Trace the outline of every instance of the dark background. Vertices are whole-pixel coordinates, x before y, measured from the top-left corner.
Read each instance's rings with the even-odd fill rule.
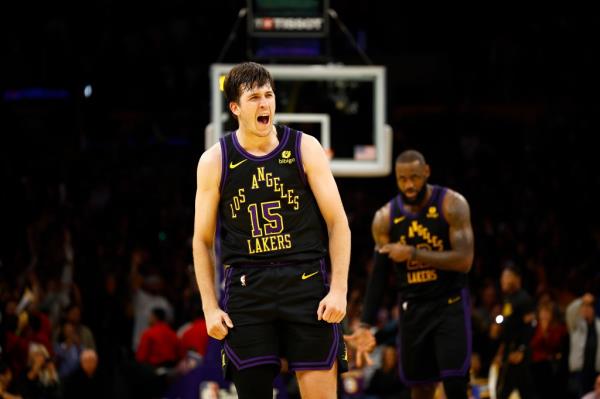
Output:
[[[132,252],[140,248],[151,254],[147,268],[168,278],[167,295],[178,311],[176,322],[185,320],[183,293],[195,286],[190,269],[196,163],[204,149],[204,129],[209,121],[209,68],[223,48],[243,1],[102,1],[76,3],[54,2],[34,6],[24,3],[7,7],[0,15],[0,256],[3,302],[11,295],[18,296],[28,281],[26,271],[35,270],[42,282],[58,276],[64,262],[63,248],[66,230],[71,235],[75,254],[75,280],[81,292],[85,321],[97,332],[103,279],[109,274],[119,277],[124,308],[127,302],[129,264]],[[423,152],[432,168],[431,182],[448,186],[462,193],[470,203],[476,240],[476,258],[470,281],[474,293],[484,280],[496,281],[502,264],[512,261],[525,270],[525,284],[532,295],[550,291],[562,305],[585,289],[596,289],[600,248],[597,199],[600,179],[594,135],[598,133],[598,102],[600,18],[594,15],[571,16],[467,15],[407,15],[390,11],[388,1],[331,1],[331,6],[375,64],[387,66],[388,121],[394,132],[394,154],[411,147]],[[370,221],[375,211],[397,192],[393,176],[367,179],[337,179],[354,235],[350,287],[360,293],[371,255]],[[331,61],[350,65],[363,64],[356,50],[333,21],[331,25]],[[246,39],[244,23],[222,61],[232,63],[246,60]],[[63,90],[64,99],[18,99],[14,97],[28,87]],[[84,98],[82,89],[89,84],[93,89],[92,97]]]

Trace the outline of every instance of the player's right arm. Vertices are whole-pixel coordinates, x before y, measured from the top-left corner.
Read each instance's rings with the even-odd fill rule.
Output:
[[[215,284],[215,269],[213,251],[220,195],[219,187],[221,176],[221,154],[220,145],[216,144],[208,150],[201,156],[197,169],[197,187],[195,201],[195,210],[193,244],[194,270],[202,301],[208,335],[216,339],[222,339],[228,334],[228,329],[234,326],[226,312],[220,309],[217,298]]]
[[[346,337],[346,342],[356,349],[356,363],[359,368],[365,363],[371,366],[372,362],[368,355],[374,348],[376,344],[376,340],[370,329],[376,320],[376,316],[382,301],[388,274],[388,259],[385,255],[380,253],[379,250],[382,246],[390,242],[390,204],[388,203],[378,210],[375,215],[372,224],[372,235],[375,243],[374,260],[374,265],[368,280],[367,285],[361,318],[361,326],[351,335]]]
[[[391,209],[389,202],[379,209],[374,216],[372,224],[372,236],[375,243],[374,259],[373,260],[374,264],[367,283],[367,287],[363,304],[363,310],[361,318],[361,322],[368,325],[372,325],[375,323],[377,314],[382,301],[389,269],[388,266],[389,261],[387,257],[379,252],[379,249],[390,242],[390,217]]]

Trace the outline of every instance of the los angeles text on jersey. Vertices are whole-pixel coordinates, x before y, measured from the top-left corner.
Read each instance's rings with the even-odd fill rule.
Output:
[[[272,188],[275,193],[278,193],[281,199],[287,199],[288,205],[293,205],[294,210],[299,210],[299,196],[295,194],[294,189],[287,189],[282,181],[280,177],[274,176],[272,172],[265,172],[265,166],[262,167],[257,167],[257,172],[252,175],[252,182],[251,189],[254,190],[262,187],[259,183],[263,183],[266,187]]]

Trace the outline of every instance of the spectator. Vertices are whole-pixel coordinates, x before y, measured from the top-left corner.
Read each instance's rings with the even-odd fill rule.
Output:
[[[12,386],[12,382],[13,378],[12,372],[8,366],[8,365],[4,363],[0,363],[0,398],[5,399],[22,399],[22,396],[18,395]]]
[[[521,274],[519,269],[511,263],[504,266],[501,278],[501,287],[504,298],[502,313],[503,318],[500,336],[500,347],[498,351],[497,360],[500,364],[500,369],[497,387],[497,399],[507,399],[511,394],[513,390],[517,389],[521,398],[528,399],[536,397],[536,393],[530,368],[531,352],[529,346],[533,330],[531,326],[535,317],[532,298],[521,286]]]
[[[164,282],[161,276],[157,274],[153,274],[145,277],[140,273],[139,269],[146,260],[148,256],[146,252],[142,250],[134,250],[131,256],[131,267],[130,274],[132,294],[134,322],[132,342],[134,350],[139,347],[140,339],[144,330],[148,325],[151,315],[152,309],[157,308],[163,309],[167,321],[172,323],[173,317],[173,307],[163,295],[164,287]]]
[[[163,366],[172,367],[180,359],[180,352],[178,339],[176,334],[172,329],[165,321],[166,316],[165,311],[161,308],[153,308],[150,319],[150,325],[143,333],[136,354],[136,362],[148,364],[156,368]]]
[[[81,353],[79,360],[79,366],[73,374],[69,376],[65,382],[64,399],[78,399],[82,398],[91,399],[99,399],[109,397],[105,395],[105,388],[101,382],[96,372],[98,364],[98,357],[96,352],[92,349],[84,349]]]
[[[69,320],[63,322],[59,336],[59,341],[55,345],[55,355],[58,367],[59,376],[61,380],[67,377],[71,374],[76,371],[79,366],[79,360],[82,349],[81,340],[75,329],[75,327]]]
[[[56,399],[61,398],[61,389],[59,377],[54,364],[44,346],[36,343],[32,343],[29,349],[28,366],[21,376],[19,386],[20,391],[25,398],[33,398]]]
[[[90,328],[85,325],[81,324],[81,310],[80,306],[76,304],[72,304],[67,308],[66,315],[67,320],[73,325],[75,333],[79,336],[82,348],[91,349],[96,350],[96,346],[94,337],[92,332]]]
[[[558,320],[555,302],[546,302],[538,305],[537,316],[537,325],[532,339],[530,344],[532,355],[532,369],[535,385],[541,398],[548,398],[554,396],[558,396],[563,397],[560,393],[564,387],[566,382],[561,379],[560,371],[560,366],[563,355],[563,350],[567,333],[565,325]]]
[[[384,399],[398,398],[403,390],[405,395],[409,392],[399,380],[397,366],[397,352],[395,346],[386,345],[383,349],[381,366],[375,372],[371,378],[368,386],[365,392],[370,397]]]
[[[180,348],[183,351],[187,351],[192,350],[203,357],[205,356],[208,343],[208,336],[206,328],[206,324],[201,307],[197,307],[194,312],[196,316],[194,320],[183,325],[177,332]]]
[[[569,354],[569,392],[579,398],[587,392],[592,390],[597,373],[600,372],[600,345],[598,345],[600,328],[600,319],[596,316],[594,306],[595,298],[591,293],[587,293],[575,300],[567,307],[566,314],[567,327],[569,332],[570,351]]]

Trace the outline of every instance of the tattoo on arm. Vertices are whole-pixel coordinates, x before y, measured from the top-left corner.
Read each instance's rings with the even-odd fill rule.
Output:
[[[461,195],[455,192],[450,192],[447,206],[445,210],[447,219],[450,226],[449,232],[452,249],[460,253],[468,264],[472,263],[474,251],[474,238],[471,223],[469,206],[465,198]]]

